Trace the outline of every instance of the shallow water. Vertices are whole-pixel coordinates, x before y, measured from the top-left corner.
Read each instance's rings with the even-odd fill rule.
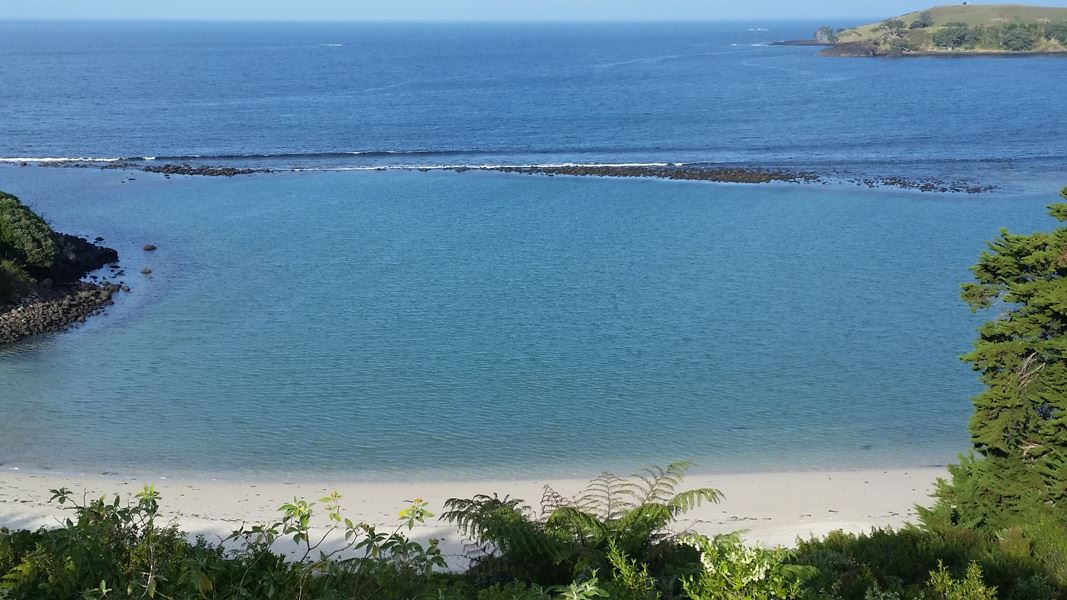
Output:
[[[88,170],[0,169],[1,186],[30,200],[62,230],[102,236],[120,251],[133,292],[82,329],[0,349],[0,378],[6,391],[0,428],[0,455],[7,466],[164,472],[333,472],[352,477],[453,477],[587,474],[599,470],[691,458],[705,471],[940,464],[967,447],[966,424],[977,380],[957,356],[966,351],[978,321],[956,297],[969,265],[1000,225],[1022,232],[1049,225],[1043,209],[1050,195],[959,196],[798,186],[753,186],[514,175],[398,172],[274,174],[221,180]],[[139,250],[147,241],[160,245],[154,254]]]

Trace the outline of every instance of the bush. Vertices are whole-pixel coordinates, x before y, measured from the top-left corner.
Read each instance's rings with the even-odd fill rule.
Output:
[[[1039,36],[1032,29],[1020,24],[1014,24],[1004,27],[1000,34],[1000,44],[1003,49],[1013,52],[1025,52],[1034,50]]]
[[[481,581],[491,583],[518,580],[541,585],[560,585],[591,574],[612,572],[611,553],[617,552],[646,566],[660,589],[673,590],[679,583],[679,576],[698,570],[698,558],[695,551],[679,544],[665,529],[682,514],[704,502],[716,502],[721,496],[717,490],[706,488],[675,492],[690,465],[676,462],[665,469],[651,469],[628,480],[606,473],[592,482],[576,498],[565,498],[547,487],[541,503],[541,517],[535,517],[531,508],[520,500],[483,495],[470,499],[449,499],[443,519],[457,526],[466,537],[474,540],[482,549],[471,571]]]
[[[930,574],[943,568],[962,577],[973,562],[985,573],[984,580],[1002,591],[1005,597],[1020,600],[1051,600],[1067,588],[1044,558],[1045,542],[1028,532],[1017,531],[1001,536],[992,536],[977,531],[955,528],[941,532],[913,527],[899,530],[876,530],[860,535],[835,532],[822,539],[813,539],[800,542],[791,562],[815,568],[814,575],[806,585],[811,590],[835,595],[843,600],[867,600],[868,596],[906,599],[919,598],[929,593]],[[1063,534],[1052,534],[1059,539]]]
[[[1063,21],[1052,24],[1049,28],[1047,34],[1047,39],[1055,41],[1063,45],[1067,45],[1067,22]]]
[[[725,534],[710,539],[704,536],[692,535],[684,537],[682,541],[698,550],[703,569],[698,576],[685,579],[683,585],[686,595],[692,600],[770,600],[800,597],[804,582],[815,574],[815,568],[785,563],[790,554],[783,550],[768,550],[755,546],[745,545],[737,534]]]
[[[932,12],[928,11],[922,11],[910,25],[910,29],[925,29],[934,26],[934,18]]]
[[[935,45],[939,47],[952,49],[964,47],[967,43],[971,32],[969,27],[963,23],[950,23],[938,29],[933,33],[932,40]]]
[[[12,301],[22,294],[33,281],[31,277],[26,273],[24,269],[14,262],[6,259],[0,259],[0,303]]]
[[[0,192],[0,258],[17,262],[30,270],[48,270],[54,263],[59,253],[55,234],[45,221],[35,214],[14,196]]]

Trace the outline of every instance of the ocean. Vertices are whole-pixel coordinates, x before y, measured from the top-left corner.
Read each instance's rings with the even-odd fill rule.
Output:
[[[355,478],[466,478],[587,475],[688,459],[707,472],[945,464],[969,446],[966,427],[977,378],[961,360],[985,315],[973,315],[957,297],[969,267],[1001,226],[1021,233],[1052,226],[1044,208],[1067,182],[1067,61],[1053,58],[828,59],[809,48],[767,46],[773,40],[804,37],[820,24],[506,25],[301,25],[0,22],[0,189],[19,195],[64,232],[97,237],[119,250],[131,292],[80,328],[0,349],[0,463],[9,468],[97,472],[329,475]],[[663,162],[710,163],[806,169],[839,178],[837,183],[747,185],[443,171],[442,166]],[[181,162],[273,169],[274,173],[222,178],[186,177],[97,168],[122,159],[139,165]],[[935,194],[848,184],[853,177],[933,178],[998,186],[987,194]],[[51,168],[61,158],[87,159],[94,168]]]

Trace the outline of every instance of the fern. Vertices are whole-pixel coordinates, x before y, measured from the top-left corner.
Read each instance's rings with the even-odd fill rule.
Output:
[[[540,579],[535,582],[549,585],[567,582],[559,577],[572,577],[612,569],[608,553],[612,549],[644,562],[660,548],[674,546],[674,535],[667,529],[680,516],[704,503],[718,502],[723,496],[717,489],[707,488],[678,491],[690,464],[680,461],[665,468],[652,467],[625,479],[607,471],[592,481],[574,497],[568,498],[546,485],[541,501],[541,515],[535,518],[531,509],[521,500],[482,495],[469,499],[450,499],[441,518],[456,526],[464,535],[477,543],[476,553],[468,553],[473,562],[494,563],[513,575],[520,571],[557,580]]]

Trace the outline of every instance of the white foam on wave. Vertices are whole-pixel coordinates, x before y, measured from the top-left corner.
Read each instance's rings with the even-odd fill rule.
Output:
[[[314,171],[318,172],[327,171],[331,172],[362,171],[411,170],[424,170],[428,171],[465,169],[470,170],[530,169],[545,168],[543,169],[576,167],[591,168],[622,167],[654,167],[683,166],[687,163],[675,162],[671,163],[665,162],[600,163],[581,163],[568,162],[564,163],[510,164],[441,164],[429,165],[413,164],[391,165],[319,167],[295,167],[288,170],[294,172]]]
[[[101,162],[106,163],[117,162],[123,159],[117,158],[79,157],[0,157],[0,162],[9,163],[51,163],[74,162]]]

